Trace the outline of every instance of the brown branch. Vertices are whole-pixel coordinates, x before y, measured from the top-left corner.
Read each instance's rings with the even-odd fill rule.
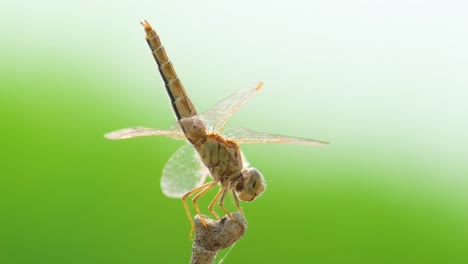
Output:
[[[243,236],[247,227],[245,219],[241,214],[236,212],[231,215],[237,220],[233,220],[227,216],[218,221],[208,218],[204,216],[207,225],[206,229],[198,216],[195,216],[195,231],[196,237],[193,243],[192,250],[192,255],[190,264],[211,264],[219,250],[229,247]]]

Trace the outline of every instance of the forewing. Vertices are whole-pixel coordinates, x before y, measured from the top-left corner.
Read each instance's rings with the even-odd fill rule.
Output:
[[[263,133],[250,130],[243,128],[230,128],[225,131],[224,135],[229,139],[233,140],[239,144],[290,144],[313,145],[319,145],[328,144],[328,142],[321,141],[312,139],[301,138],[297,137],[292,137],[280,135]]]
[[[205,123],[209,132],[218,133],[222,132],[225,125],[236,111],[259,91],[263,85],[263,83],[259,82],[252,87],[235,93],[230,96],[219,102],[209,110],[205,112],[200,115],[202,119]]]
[[[182,131],[178,130],[162,130],[150,128],[140,127],[136,127],[132,128],[127,128],[111,132],[105,135],[105,138],[112,140],[117,140],[133,138],[139,137],[154,136],[160,136],[160,135],[169,137],[180,140],[186,139]]]
[[[195,150],[191,144],[186,144],[174,153],[165,166],[163,170],[161,181],[161,187],[164,194],[169,197],[174,198],[180,198],[186,193],[200,186],[204,183],[209,172],[205,165],[201,161]]]
[[[242,151],[241,149],[240,151],[242,160],[243,168],[247,168],[251,166],[250,165],[245,155]]]

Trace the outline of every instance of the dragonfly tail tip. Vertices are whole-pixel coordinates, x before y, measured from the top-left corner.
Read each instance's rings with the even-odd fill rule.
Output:
[[[149,22],[145,19],[146,20],[141,21],[140,24],[144,27],[145,31],[151,31],[152,29],[152,28]]]

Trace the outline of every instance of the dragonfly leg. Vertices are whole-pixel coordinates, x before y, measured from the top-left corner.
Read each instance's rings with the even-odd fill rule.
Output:
[[[239,200],[235,191],[236,190],[232,190],[232,193],[234,201],[236,206],[239,210],[239,211],[243,216],[244,214],[244,213],[240,205]]]
[[[215,203],[219,198],[221,195],[227,191],[227,187],[225,186],[223,186],[218,192],[214,198],[210,203],[208,207],[209,211],[215,216],[217,220],[220,220],[219,216],[214,212],[213,208]]]
[[[187,217],[188,216],[191,225],[190,240],[192,237],[193,231],[195,230],[195,226],[189,209],[186,200],[186,198],[208,187],[213,183],[210,182],[194,189],[189,192],[188,192],[182,196],[182,200]],[[202,223],[206,226],[206,224],[203,218],[201,218]]]
[[[213,181],[209,183],[204,185],[206,187],[203,189],[197,194],[193,197],[192,201],[194,205],[194,207],[199,217],[205,228],[207,227],[207,225],[197,203],[197,200],[212,188],[219,182],[217,181]]]
[[[224,199],[226,195],[227,191],[224,191],[221,196],[219,203],[219,205],[221,208],[228,216],[231,220],[236,221],[236,220],[232,215],[224,206]]]

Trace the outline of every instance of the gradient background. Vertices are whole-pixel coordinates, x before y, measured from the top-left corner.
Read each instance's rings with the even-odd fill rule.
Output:
[[[140,126],[167,128],[175,121],[165,90],[147,46],[139,20],[148,19],[160,34],[167,51],[195,104],[203,111],[225,96],[260,80],[265,82],[264,90],[237,113],[229,125],[240,125],[254,130],[320,139],[333,142],[325,147],[250,145],[243,148],[251,163],[263,172],[268,182],[268,189],[260,199],[243,206],[249,222],[247,234],[234,248],[223,263],[468,263],[468,166],[467,162],[468,130],[468,28],[467,5],[456,1],[287,1],[186,1],[5,1],[1,2],[0,83],[1,144],[0,149],[0,263],[188,263],[191,247],[188,237],[190,228],[180,200],[166,198],[160,191],[159,180],[163,165],[182,143],[165,138],[144,138],[118,142],[103,139],[105,133],[125,127]],[[209,195],[201,203],[210,202]]]

